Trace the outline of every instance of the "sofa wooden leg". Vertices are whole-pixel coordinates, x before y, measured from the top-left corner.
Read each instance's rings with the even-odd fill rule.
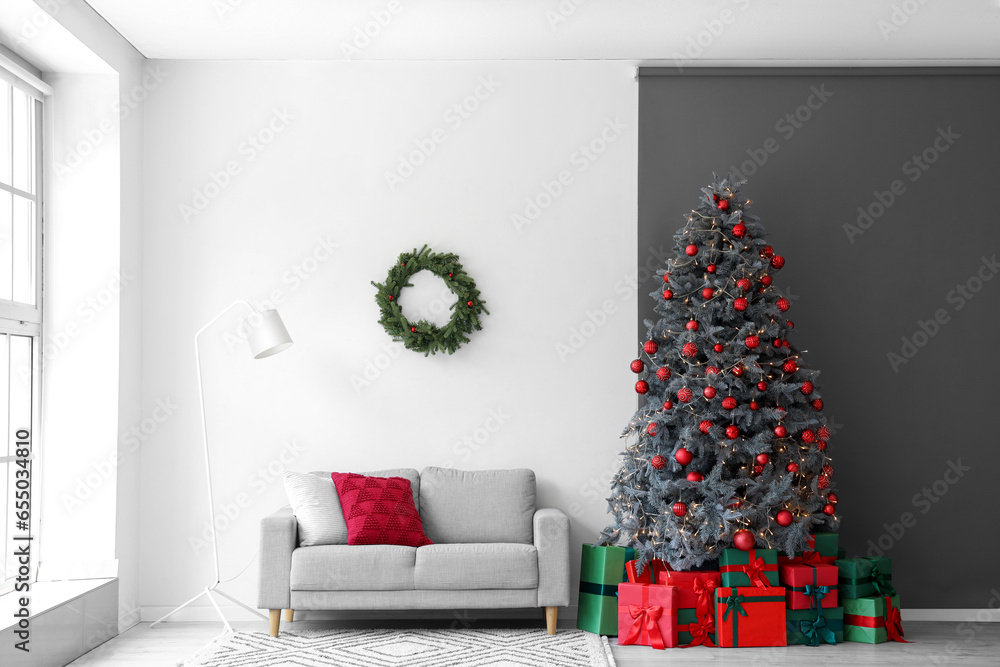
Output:
[[[269,611],[270,629],[269,627],[271,637],[278,637],[279,632],[281,609],[271,609]]]
[[[287,609],[285,612],[285,621],[290,623],[293,622],[294,610],[292,609]]]
[[[553,606],[545,607],[545,615],[548,635],[555,635],[557,623],[558,607]]]

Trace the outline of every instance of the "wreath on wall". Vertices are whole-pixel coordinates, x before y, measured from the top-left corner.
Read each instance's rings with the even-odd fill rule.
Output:
[[[407,349],[422,352],[427,356],[439,352],[453,353],[463,344],[469,341],[468,337],[473,331],[482,329],[480,318],[482,313],[489,314],[473,279],[465,273],[457,255],[450,253],[435,253],[425,245],[421,250],[400,254],[395,265],[391,267],[384,283],[371,282],[377,289],[376,300],[381,312],[380,323],[394,340],[402,342]],[[403,288],[412,285],[409,281],[414,274],[423,270],[427,270],[443,279],[446,285],[459,298],[451,307],[453,311],[450,321],[441,328],[425,320],[412,323],[403,315],[399,302],[400,293]]]

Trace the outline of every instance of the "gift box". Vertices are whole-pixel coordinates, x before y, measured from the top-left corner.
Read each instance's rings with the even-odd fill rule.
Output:
[[[904,633],[901,624],[898,595],[879,597],[868,597],[844,600],[844,637],[845,641],[875,644],[891,641],[908,643],[903,637]]]
[[[640,575],[638,571],[638,561],[632,560],[626,562],[625,566],[627,581],[631,583],[639,583],[656,584],[660,574],[670,570],[670,566],[661,560],[653,559],[643,569]]]
[[[839,569],[839,594],[841,599],[853,599],[884,595],[893,595],[895,591],[892,585],[891,578],[892,567],[890,558],[882,557],[878,558],[860,558],[840,559],[834,562]]]
[[[777,550],[771,549],[751,549],[747,551],[729,548],[724,550],[719,561],[722,585],[726,587],[744,587],[748,586],[767,587],[779,587],[778,558]]]
[[[786,610],[787,640],[788,645],[805,645],[816,646],[823,643],[834,644],[844,641],[844,607],[832,607],[834,608],[793,610]]]
[[[720,647],[787,646],[785,591],[782,587],[752,587],[721,587],[716,590],[716,620],[717,642]]]
[[[814,551],[824,558],[833,559],[840,557],[839,538],[838,533],[826,532],[819,532],[810,534],[806,551]],[[803,555],[803,551],[796,551],[796,557]]]
[[[613,635],[617,634],[618,618],[618,585],[626,580],[625,563],[634,559],[634,549],[612,546],[595,546],[584,543],[582,553],[580,590],[578,606],[577,628],[601,635]]]
[[[678,591],[678,606],[680,610],[694,609],[699,616],[714,615],[714,597],[715,589],[721,585],[721,573],[716,571],[704,571],[678,572],[669,570],[660,572],[657,580],[658,584],[676,587]]]
[[[678,635],[677,590],[672,587],[641,583],[621,583],[618,590],[618,645],[642,645],[660,649],[677,647]]]
[[[716,634],[714,616],[714,603],[712,609],[712,614],[699,616],[694,608],[678,608],[678,637],[677,642],[680,647],[687,647],[700,645],[716,647]]]
[[[780,582],[786,588],[786,600],[788,609],[796,610],[837,607],[838,597],[838,567],[823,562],[806,564],[796,559],[779,565]]]

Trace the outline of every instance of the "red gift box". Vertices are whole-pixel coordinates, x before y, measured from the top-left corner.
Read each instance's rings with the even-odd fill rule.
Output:
[[[783,587],[755,587],[719,587],[716,592],[716,616],[717,642],[720,647],[787,646],[785,591]]]
[[[650,646],[656,649],[672,648],[677,646],[677,588],[641,583],[623,583],[618,585],[618,645],[641,645]]]
[[[653,559],[645,567],[640,576],[637,571],[637,561],[633,560],[626,562],[625,567],[627,575],[627,581],[631,583],[637,583],[656,584],[660,573],[670,571],[669,565],[661,560]]]
[[[819,608],[832,608],[838,606],[838,570],[836,566],[820,562],[810,565],[795,562],[797,558],[780,565],[780,579],[786,590],[787,608],[795,610]]]
[[[704,571],[678,572],[669,570],[659,573],[657,583],[664,585],[676,587],[678,591],[678,609],[696,609],[699,617],[714,614],[714,597],[715,589],[721,586],[721,573],[717,571]]]

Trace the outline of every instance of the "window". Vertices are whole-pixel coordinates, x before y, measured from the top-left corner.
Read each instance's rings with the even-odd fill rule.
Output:
[[[12,590],[19,563],[11,556],[20,543],[15,538],[37,533],[36,501],[31,501],[29,518],[22,525],[15,513],[25,509],[24,499],[32,497],[31,463],[38,440],[41,352],[41,163],[41,98],[32,87],[0,69],[0,428],[4,429],[0,442],[0,522],[0,594]],[[37,544],[33,544],[31,552],[37,552]]]

